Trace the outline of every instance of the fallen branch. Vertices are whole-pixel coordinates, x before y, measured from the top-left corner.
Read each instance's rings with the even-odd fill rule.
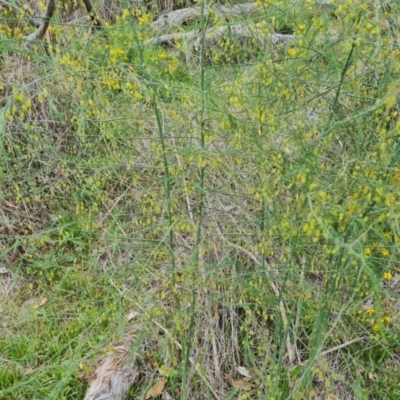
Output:
[[[264,47],[269,43],[276,45],[283,44],[291,41],[294,37],[293,35],[283,34],[265,34],[260,24],[253,25],[245,24],[237,24],[239,25],[215,27],[207,29],[204,34],[204,42],[207,44],[214,44],[225,34],[232,36],[236,36],[245,39],[255,39],[260,46]],[[164,35],[150,39],[147,44],[165,45],[169,46],[173,45],[177,42],[185,40],[185,41],[192,42],[190,47],[194,50],[198,50],[200,45],[202,33],[198,30],[188,32],[169,34]]]
[[[205,7],[203,10],[201,6],[181,9],[172,11],[158,17],[154,23],[155,26],[160,29],[172,25],[180,25],[187,22],[199,19],[204,15],[214,14],[221,17],[226,17],[235,16],[243,14],[248,15],[259,12],[261,10],[261,6],[256,3],[246,3],[244,4],[239,4],[231,6]]]

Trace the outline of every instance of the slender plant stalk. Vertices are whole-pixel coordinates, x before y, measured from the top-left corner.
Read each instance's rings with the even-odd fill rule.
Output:
[[[155,93],[153,100],[153,106],[156,118],[162,151],[164,169],[166,177],[165,182],[165,194],[167,202],[167,209],[169,228],[168,234],[169,242],[169,250],[171,258],[171,281],[173,289],[173,294],[175,302],[176,307],[179,312],[180,308],[180,302],[178,292],[176,288],[176,270],[175,247],[174,243],[173,220],[171,192],[171,179],[166,151],[165,139],[163,126],[162,122],[162,118],[159,110],[157,106],[157,98]]]
[[[195,322],[195,307],[196,303],[197,287],[195,283],[199,275],[200,248],[202,236],[202,227],[205,193],[204,189],[205,185],[205,166],[203,160],[200,166],[199,187],[199,203],[195,250],[193,260],[194,268],[192,274],[192,288],[191,295],[190,318],[189,328],[187,337],[183,351],[184,358],[182,376],[182,391],[181,400],[187,400],[187,392],[188,372],[190,364],[190,352],[194,334]],[[200,145],[202,157],[205,149],[205,113],[206,109],[205,104],[205,67],[204,62],[205,34],[208,21],[205,20],[205,3],[203,0],[202,5],[201,30],[200,61],[200,88],[202,96],[201,101],[200,126]]]

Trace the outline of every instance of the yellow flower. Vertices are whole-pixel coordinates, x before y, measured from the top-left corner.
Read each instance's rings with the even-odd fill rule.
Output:
[[[130,14],[129,10],[125,9],[124,8],[122,15],[122,19],[125,20],[130,16]]]
[[[370,315],[371,316],[375,314],[375,310],[372,308],[370,308],[366,310],[366,313]]]
[[[389,250],[386,248],[382,249],[381,252],[382,256],[386,257],[389,256]]]
[[[15,100],[21,103],[24,101],[24,94],[22,93],[20,93],[15,96]]]
[[[390,272],[385,272],[383,276],[385,278],[383,279],[391,280],[393,277],[392,273],[389,271]]]
[[[370,256],[372,252],[370,248],[365,248],[364,251],[364,255],[366,256]]]
[[[372,328],[375,332],[378,331],[380,327],[379,324],[374,324]]]
[[[383,322],[387,324],[391,324],[392,320],[393,319],[389,316],[385,316],[384,318],[383,316]]]
[[[142,100],[143,96],[138,92],[135,92],[134,95],[135,100],[139,101]]]

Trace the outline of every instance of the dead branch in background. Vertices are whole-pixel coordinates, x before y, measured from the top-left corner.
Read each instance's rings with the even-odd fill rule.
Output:
[[[154,25],[160,29],[169,26],[174,25],[178,26],[190,21],[193,21],[199,19],[204,15],[214,14],[220,17],[229,17],[242,15],[250,15],[258,12],[262,9],[261,6],[256,3],[246,3],[244,4],[239,4],[231,6],[204,7],[204,11],[200,6],[197,7],[185,8],[169,12],[160,16],[155,20]]]
[[[44,36],[50,24],[50,21],[54,14],[56,7],[55,0],[49,0],[47,4],[47,5],[44,17],[43,16],[43,21],[37,30],[31,34],[24,38],[28,41],[38,40],[43,39]]]
[[[248,24],[236,24],[238,25],[215,27],[207,29],[204,34],[204,42],[206,46],[210,46],[214,44],[226,34],[231,37],[238,37],[243,40],[255,40],[260,47],[265,47],[269,44],[277,45],[286,43],[290,41],[294,38],[294,35],[286,34],[266,34],[261,25],[259,24],[254,25]],[[159,37],[152,38],[147,44],[154,44],[171,46],[180,41],[185,40],[189,42],[189,48],[197,52],[200,48],[201,42],[200,44],[202,33],[198,30],[194,31],[163,35]]]
[[[95,14],[93,10],[93,7],[90,1],[91,0],[83,0],[83,2],[88,13],[92,21],[95,28],[96,29],[100,29],[103,27],[103,23],[102,22]]]
[[[198,52],[201,46],[202,39],[206,47],[210,47],[214,45],[225,36],[238,38],[245,45],[252,42],[263,48],[267,47],[270,44],[277,45],[286,43],[293,39],[294,35],[282,34],[268,34],[261,23],[255,24],[250,22],[245,24],[226,25],[209,28],[202,34],[199,29],[185,32],[166,34],[150,39],[146,44],[151,44],[171,46],[180,41],[188,41],[188,47],[191,51]],[[246,3],[230,6],[202,7],[193,7],[176,10],[159,16],[154,23],[154,26],[159,29],[172,26],[178,26],[188,22],[196,20],[208,15],[216,15],[227,20],[232,17],[236,17],[242,15],[248,16],[261,11],[262,7],[256,3]]]

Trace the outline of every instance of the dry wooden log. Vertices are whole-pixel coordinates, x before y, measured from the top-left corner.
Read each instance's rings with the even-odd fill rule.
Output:
[[[85,400],[125,400],[129,389],[139,380],[139,369],[133,360],[129,350],[134,340],[134,336],[127,331],[123,338],[119,341],[110,345],[113,350],[107,353],[105,360],[101,362],[95,372],[95,378],[91,383],[84,399]]]
[[[243,4],[240,4],[229,6],[205,7],[203,11],[201,6],[181,9],[169,12],[159,16],[154,23],[155,26],[160,29],[169,26],[174,25],[178,26],[184,23],[198,19],[200,19],[203,15],[207,15],[213,13],[219,16],[226,17],[237,16],[242,14],[249,15],[259,12],[261,10],[261,6],[256,3],[247,3]]]
[[[205,31],[203,40],[200,30],[198,30],[187,32],[162,35],[162,36],[151,39],[147,44],[167,45],[168,46],[174,45],[175,43],[183,40],[189,42],[189,49],[196,51],[200,50],[201,41],[204,40],[205,46],[214,44],[224,35],[235,37],[239,37],[245,39],[255,39],[260,46],[264,47],[270,43],[276,45],[287,43],[295,37],[293,35],[283,34],[265,34],[260,24],[236,24],[238,25],[216,27],[210,28]]]
[[[96,379],[91,384],[84,400],[125,400],[128,392],[131,387],[139,379],[139,372],[135,364],[133,363],[121,366],[120,360],[116,359],[113,357],[108,357],[96,371]]]

